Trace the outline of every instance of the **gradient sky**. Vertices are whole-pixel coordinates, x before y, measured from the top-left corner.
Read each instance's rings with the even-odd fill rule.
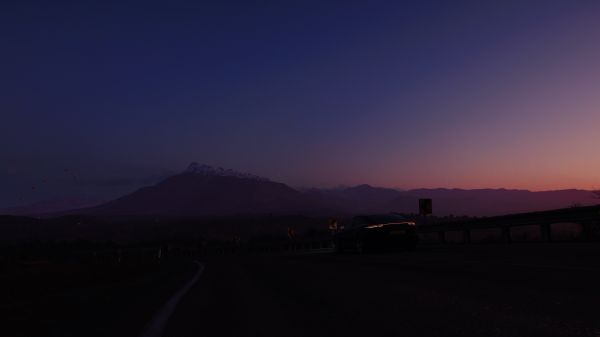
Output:
[[[400,188],[429,187],[555,189],[600,187],[600,3],[596,1],[213,1],[168,2],[46,1],[37,3],[20,0],[0,4],[0,207],[46,199],[68,197],[112,197],[179,171],[193,161],[250,172],[299,187],[350,185],[362,183]]]

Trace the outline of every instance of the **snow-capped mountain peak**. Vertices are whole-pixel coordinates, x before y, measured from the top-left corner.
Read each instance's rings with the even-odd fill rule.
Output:
[[[247,173],[240,172],[230,169],[226,169],[219,167],[213,167],[209,165],[201,164],[193,161],[184,172],[207,176],[222,176],[235,177],[245,179],[250,179],[262,181],[268,181],[268,179],[262,177]]]

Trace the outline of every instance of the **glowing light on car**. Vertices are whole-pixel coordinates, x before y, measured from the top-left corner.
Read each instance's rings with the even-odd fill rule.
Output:
[[[365,228],[370,229],[379,228],[390,225],[401,224],[412,226],[416,226],[415,222],[402,222],[400,223],[392,223],[378,224],[374,224],[366,226]]]

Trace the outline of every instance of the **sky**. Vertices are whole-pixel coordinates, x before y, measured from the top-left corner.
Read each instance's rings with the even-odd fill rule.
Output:
[[[181,171],[192,161],[253,173],[297,187],[326,187],[364,183],[404,189],[421,187],[551,189],[600,187],[600,60],[600,3],[594,1],[201,1],[177,2],[43,1],[11,0],[0,3],[0,208],[47,199],[73,197],[112,198]]]

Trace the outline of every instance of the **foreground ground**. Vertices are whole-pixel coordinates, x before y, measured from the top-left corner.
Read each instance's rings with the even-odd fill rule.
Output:
[[[377,254],[367,255],[345,254],[270,255],[208,259],[202,277],[179,304],[168,324],[165,336],[600,336],[600,246],[583,244],[540,244],[536,245],[425,247],[415,252],[386,255]]]
[[[176,337],[199,336],[530,336],[600,336],[600,244],[543,244],[424,246],[414,252],[387,254],[284,253],[219,255],[201,258],[204,268],[198,279],[181,298],[160,336]],[[0,336],[142,336],[148,324],[165,303],[197,274],[198,266],[189,260],[176,259],[159,265],[100,265],[52,264],[28,266],[0,272],[0,318],[2,322]]]
[[[103,337],[138,336],[141,330],[153,316],[158,308],[189,278],[193,271],[193,267],[188,261],[176,261],[160,264],[101,264],[57,263],[41,261],[34,263],[17,265],[0,268],[0,337]]]

